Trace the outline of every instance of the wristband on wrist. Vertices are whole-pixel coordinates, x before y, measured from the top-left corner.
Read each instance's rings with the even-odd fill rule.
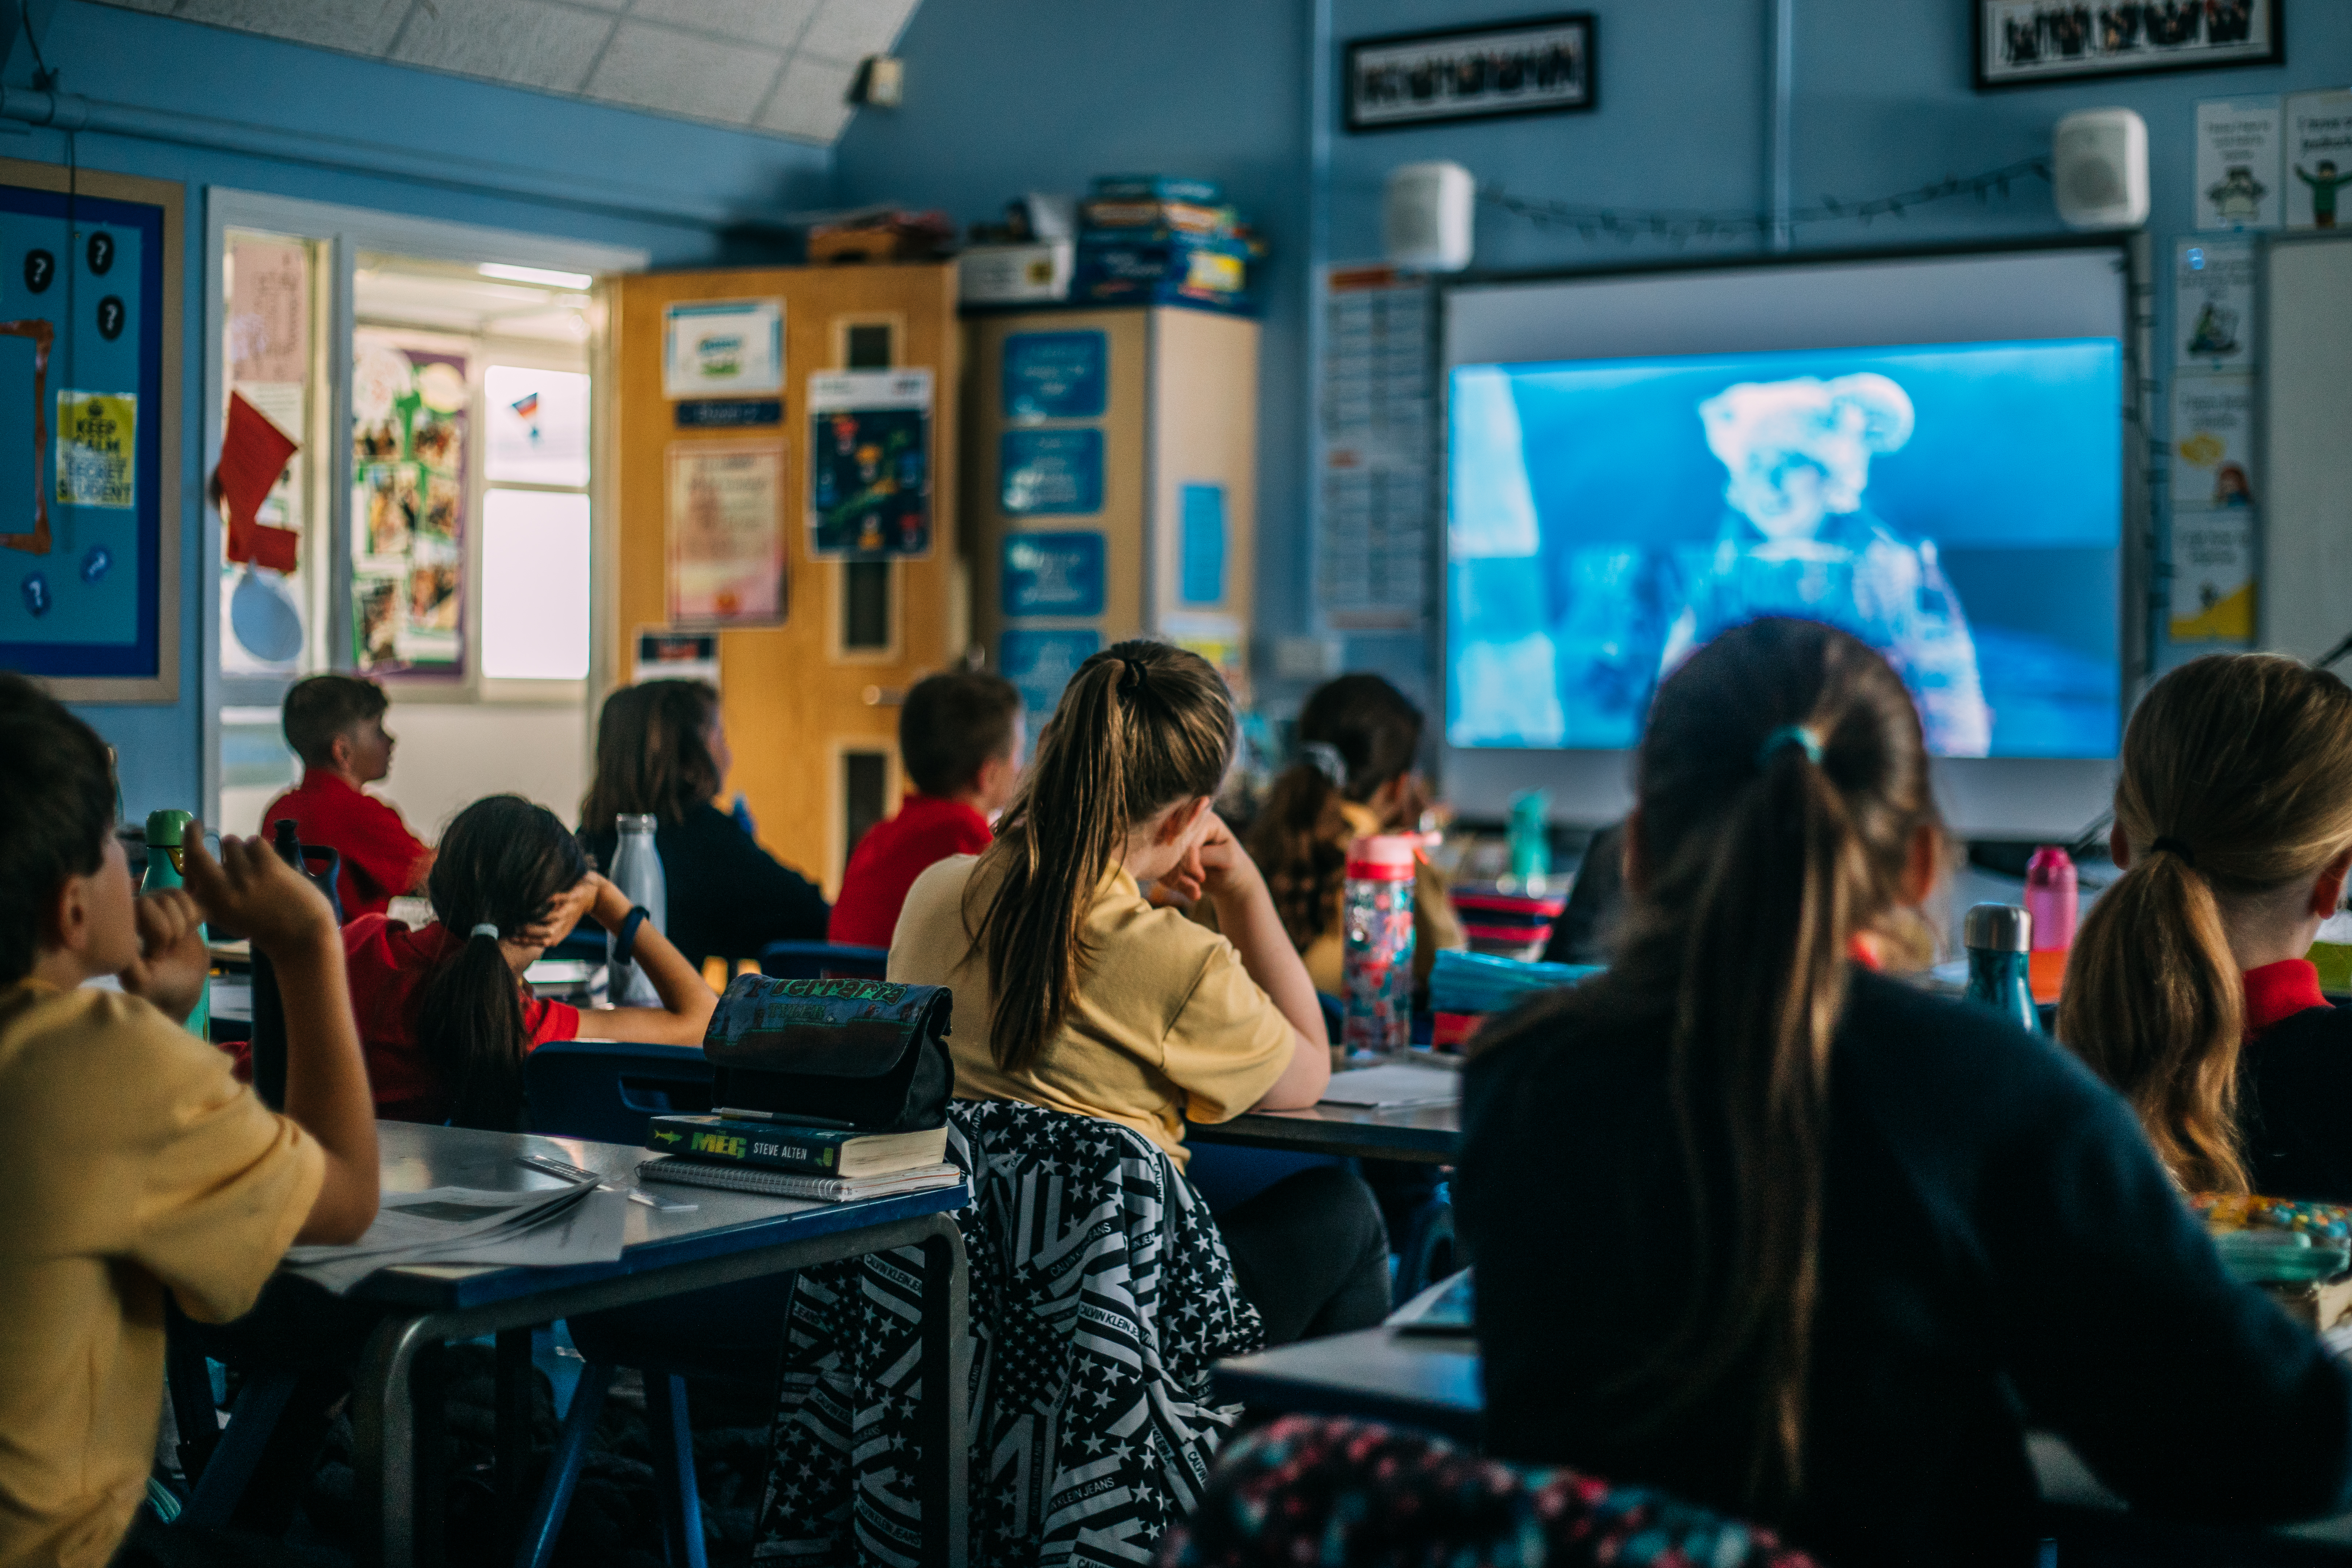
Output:
[[[617,931],[612,956],[614,962],[625,964],[633,962],[634,945],[639,927],[650,918],[649,911],[643,906],[632,907]]]

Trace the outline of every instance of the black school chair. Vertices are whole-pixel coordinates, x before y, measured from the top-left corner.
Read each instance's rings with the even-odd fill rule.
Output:
[[[887,949],[811,942],[780,942],[768,944],[759,956],[762,974],[772,977],[790,979],[852,978],[881,980],[887,977]]]

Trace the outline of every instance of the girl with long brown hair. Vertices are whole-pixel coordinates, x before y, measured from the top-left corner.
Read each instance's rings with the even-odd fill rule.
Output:
[[[2340,905],[2352,860],[2352,689],[2333,675],[2274,655],[2211,655],[2174,669],[2151,687],[2126,729],[2109,846],[2121,874],[2087,913],[2071,955],[2057,1022],[2060,1037],[2133,1104],[2152,1143],[2185,1188],[2352,1203],[2352,1017],[2327,1005],[2306,955],[2320,926]]]
[[[771,942],[825,940],[830,909],[815,884],[776,860],[754,837],[747,819],[720,810],[714,803],[733,763],[717,691],[701,681],[667,679],[618,689],[607,698],[599,719],[594,776],[581,808],[581,839],[601,866],[610,870],[617,847],[618,815],[650,815],[656,818],[655,842],[667,879],[667,936],[698,970],[711,955],[730,961],[756,958]]]
[[[1234,754],[1235,714],[1223,679],[1198,655],[1161,643],[1130,640],[1089,658],[1073,676],[1042,736],[1030,774],[984,855],[940,861],[911,887],[890,948],[889,978],[952,987],[956,1012],[950,1045],[961,1098],[1017,1100],[1119,1122],[1151,1139],[1182,1169],[1185,1122],[1218,1122],[1250,1110],[1312,1106],[1329,1081],[1328,1043],[1317,997],[1255,866],[1212,806]],[[1359,1176],[1332,1165],[1294,1174],[1217,1217],[1243,1289],[1262,1312],[1270,1343],[1373,1325],[1387,1311],[1388,1249],[1378,1211]],[[1214,904],[1222,935],[1146,900],[1140,887],[1156,881]]]
[[[2040,1531],[2023,1414],[2063,1435],[2116,1491],[2166,1510],[2263,1520],[2332,1511],[2352,1497],[2352,1375],[2259,1293],[2231,1281],[2120,1100],[2051,1044],[1978,1009],[1872,973],[1873,935],[1933,892],[1943,847],[1919,720],[1899,678],[1853,636],[1816,623],[1767,618],[1722,633],[1661,685],[1641,749],[1625,858],[1631,905],[1622,952],[1608,973],[1490,1026],[1467,1072],[1457,1213],[1475,1258],[1489,1449],[1670,1489],[1760,1518],[1840,1565],[2030,1563]]]
[[[1339,910],[1349,844],[1356,837],[1413,830],[1426,803],[1425,785],[1414,768],[1424,717],[1392,684],[1375,673],[1352,673],[1337,678],[1312,691],[1300,711],[1297,732],[1300,759],[1276,777],[1265,805],[1250,826],[1248,847],[1265,877],[1285,927],[1318,991],[1336,994],[1341,988],[1342,942]],[[1423,861],[1417,866],[1414,909],[1416,983],[1426,981],[1437,950],[1464,946],[1463,926],[1449,903],[1444,878]]]

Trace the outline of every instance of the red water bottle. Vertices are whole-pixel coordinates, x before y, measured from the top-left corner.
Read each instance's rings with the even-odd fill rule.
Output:
[[[2031,917],[2032,952],[2029,957],[2032,985],[2037,1000],[2054,1000],[2063,984],[2067,952],[2074,939],[2078,911],[2078,883],[2076,868],[2063,847],[2042,846],[2035,850],[2027,867],[2024,905]]]

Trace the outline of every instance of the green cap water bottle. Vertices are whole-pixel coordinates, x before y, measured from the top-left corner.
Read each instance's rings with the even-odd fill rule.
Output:
[[[142,885],[142,892],[184,887],[185,843],[195,818],[189,811],[169,808],[150,812],[146,825],[147,863]],[[198,1037],[209,1041],[209,982],[199,992],[194,1008],[185,1020],[186,1026]],[[209,935],[200,924],[199,938]]]

